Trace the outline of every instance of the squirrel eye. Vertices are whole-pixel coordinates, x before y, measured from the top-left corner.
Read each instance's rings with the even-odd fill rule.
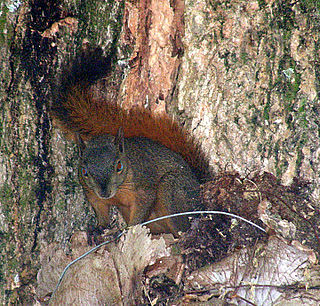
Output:
[[[121,173],[123,169],[123,165],[121,161],[119,160],[117,163],[116,167],[116,171],[119,173]]]
[[[88,173],[86,169],[87,168],[83,168],[82,167],[81,172],[84,177],[88,177]]]

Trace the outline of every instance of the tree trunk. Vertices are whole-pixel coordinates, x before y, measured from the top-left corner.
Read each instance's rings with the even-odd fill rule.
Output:
[[[94,214],[86,203],[77,178],[78,151],[74,144],[65,140],[60,131],[53,127],[47,107],[54,98],[53,86],[61,74],[61,66],[79,52],[84,43],[101,47],[106,56],[115,44],[117,48],[117,70],[112,79],[114,87],[108,94],[117,97],[124,106],[142,105],[156,112],[169,112],[200,140],[216,173],[224,169],[235,170],[244,176],[263,171],[272,173],[285,184],[290,184],[295,177],[309,181],[314,202],[319,204],[320,192],[319,97],[320,93],[319,42],[320,10],[316,1],[213,1],[151,0],[129,1],[31,1],[22,3],[0,4],[1,76],[0,95],[2,103],[0,170],[0,271],[1,303],[33,304],[42,299],[34,293],[38,285],[37,274],[43,263],[44,253],[49,254],[54,249],[69,255],[71,248],[70,240],[74,232],[85,231],[96,222]]]
[[[41,251],[54,242],[66,252],[70,249],[69,240],[74,231],[85,230],[89,224],[95,223],[92,211],[85,203],[83,194],[77,179],[77,150],[74,144],[67,142],[57,130],[53,129],[48,110],[49,104],[53,98],[52,87],[60,77],[61,64],[77,52],[86,38],[92,45],[101,45],[107,54],[111,42],[121,29],[123,10],[123,3],[116,1],[103,2],[99,1],[79,2],[75,5],[73,1],[27,1],[19,5],[1,3],[1,47],[1,80],[2,119],[1,126],[1,203],[0,209],[1,238],[1,270],[0,274],[2,303],[19,303],[28,304],[35,301],[36,276],[40,267]]]
[[[287,185],[297,176],[312,181],[315,199],[319,200],[319,99],[319,26],[318,9],[315,2],[301,1],[293,4],[289,1],[239,1],[225,2],[207,1],[193,2],[186,2],[186,11],[185,15],[186,31],[183,43],[187,46],[179,76],[177,103],[178,109],[182,111],[188,109],[187,115],[193,117],[191,126],[208,151],[216,170],[227,168],[234,169],[245,175],[253,171],[267,171],[273,173]]]

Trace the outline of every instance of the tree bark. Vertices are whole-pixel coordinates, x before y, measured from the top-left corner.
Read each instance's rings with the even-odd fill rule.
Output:
[[[84,230],[91,224],[95,223],[92,211],[85,203],[83,194],[77,180],[77,150],[74,144],[67,142],[57,130],[53,129],[48,110],[50,102],[54,98],[52,89],[61,75],[61,66],[79,50],[85,39],[93,45],[100,45],[107,54],[113,39],[120,32],[122,21],[123,5],[121,1],[102,2],[98,1],[83,2],[75,4],[71,1],[28,1],[15,4],[1,3],[1,18],[3,27],[1,33],[1,80],[1,106],[2,110],[1,133],[1,203],[0,207],[1,241],[0,259],[1,303],[30,304],[35,302],[36,275],[40,267],[41,251],[54,242],[66,252],[70,249],[69,240],[74,231]]]
[[[289,1],[220,1],[187,1],[185,14],[186,34],[184,38],[185,52],[179,78],[177,101],[176,105],[180,112],[187,110],[186,117],[193,117],[191,128],[202,141],[207,150],[216,170],[228,168],[239,171],[243,176],[255,171],[265,171],[273,173],[285,184],[290,184],[295,176],[311,181],[315,200],[319,199],[319,106],[319,22],[316,7],[310,2],[301,1],[293,4]]]
[[[101,48],[106,56],[116,43],[118,61],[116,65],[119,72],[113,76],[114,88],[107,95],[116,95],[125,108],[140,104],[156,112],[169,112],[200,140],[216,173],[223,169],[234,170],[245,176],[264,171],[271,172],[285,184],[290,184],[295,177],[309,181],[314,203],[319,203],[320,172],[319,111],[320,80],[319,55],[319,8],[315,1],[213,1],[151,0],[129,1],[31,1],[0,3],[1,81],[0,88],[1,102],[0,197],[0,282],[2,303],[33,304],[40,299],[35,293],[38,271],[42,266],[44,253],[48,255],[54,249],[70,254],[70,240],[74,232],[87,230],[96,221],[93,213],[87,205],[77,179],[78,152],[74,144],[65,140],[61,132],[52,127],[48,107],[54,96],[53,85],[60,76],[62,64],[77,54],[85,42]]]

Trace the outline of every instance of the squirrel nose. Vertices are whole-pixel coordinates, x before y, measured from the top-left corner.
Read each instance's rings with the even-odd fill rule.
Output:
[[[105,190],[100,190],[99,195],[100,197],[106,199],[110,198],[110,194],[109,196],[110,193]]]
[[[108,188],[101,188],[99,192],[99,196],[104,199],[108,199],[113,197],[114,196],[116,192],[112,190],[111,190]]]

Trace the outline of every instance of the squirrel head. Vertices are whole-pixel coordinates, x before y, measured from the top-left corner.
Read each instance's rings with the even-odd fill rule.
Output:
[[[112,198],[116,193],[120,185],[122,185],[126,178],[128,170],[128,164],[124,148],[124,139],[122,130],[120,128],[116,137],[109,135],[103,135],[95,137],[86,143],[79,137],[78,141],[81,153],[81,158],[79,166],[79,174],[86,185],[92,189],[93,189],[97,196],[104,199]]]

